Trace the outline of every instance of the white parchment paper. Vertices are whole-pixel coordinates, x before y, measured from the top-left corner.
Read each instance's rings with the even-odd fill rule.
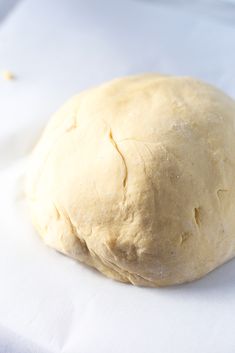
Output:
[[[213,83],[235,98],[235,21],[231,21],[232,15],[231,10],[227,21],[224,11],[222,17],[205,12],[158,2],[91,0],[86,1],[78,0],[25,0],[20,3],[0,28],[0,70],[10,69],[18,78],[10,83],[0,79],[0,296],[0,352],[13,353],[140,353],[144,352],[153,353],[199,353],[235,353],[235,262],[231,261],[198,282],[173,288],[157,289],[140,288],[115,282],[46,247],[34,232],[27,215],[22,187],[24,170],[27,163],[27,156],[51,113],[73,94],[117,76],[152,71],[181,75],[191,75]]]

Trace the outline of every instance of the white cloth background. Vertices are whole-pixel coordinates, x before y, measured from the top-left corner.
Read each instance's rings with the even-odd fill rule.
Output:
[[[19,3],[5,20],[0,28],[0,70],[8,69],[17,75],[16,81],[8,82],[0,79],[0,262],[0,353],[127,353],[131,352],[166,353],[196,353],[200,350],[206,353],[234,353],[235,349],[235,262],[231,261],[198,282],[171,288],[159,289],[140,288],[111,281],[98,273],[46,247],[36,235],[28,219],[22,188],[24,170],[28,154],[50,114],[73,94],[112,78],[123,75],[153,71],[198,77],[216,85],[235,98],[235,24],[232,4],[229,12],[204,12],[200,9],[193,11],[188,6],[184,8],[156,2],[94,0],[39,0],[26,0]]]

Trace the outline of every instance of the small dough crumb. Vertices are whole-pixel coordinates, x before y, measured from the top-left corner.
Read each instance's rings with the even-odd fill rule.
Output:
[[[1,72],[3,73],[1,74],[4,80],[11,81],[9,80],[13,80],[15,79],[15,75],[10,71],[6,70]]]

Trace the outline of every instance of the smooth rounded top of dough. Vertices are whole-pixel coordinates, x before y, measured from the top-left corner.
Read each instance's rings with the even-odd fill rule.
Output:
[[[188,77],[175,77],[151,74],[118,79],[82,93],[72,98],[52,117],[32,155],[27,176],[27,192],[34,225],[47,244],[68,255],[98,269],[109,277],[139,285],[160,286],[185,282],[199,278],[235,255],[235,131],[235,102],[216,88]]]

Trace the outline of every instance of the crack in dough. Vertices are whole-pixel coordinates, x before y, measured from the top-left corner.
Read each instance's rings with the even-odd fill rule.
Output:
[[[115,140],[114,139],[113,134],[111,128],[109,132],[109,137],[112,144],[120,156],[122,160],[124,167],[124,171],[123,186],[124,190],[126,187],[126,185],[128,177],[128,170],[126,161],[124,156],[120,150],[120,149],[117,144]]]

